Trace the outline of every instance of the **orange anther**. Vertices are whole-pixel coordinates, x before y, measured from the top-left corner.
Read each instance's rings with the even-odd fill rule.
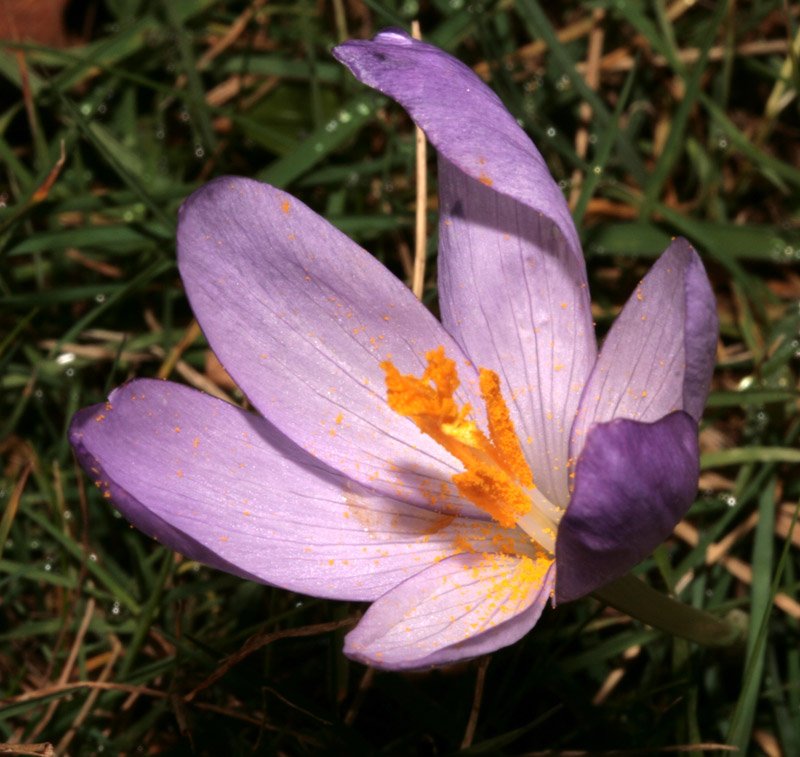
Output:
[[[447,358],[442,346],[426,354],[428,363],[421,377],[401,374],[393,363],[386,361],[380,365],[386,374],[387,398],[392,409],[413,421],[419,429],[432,438],[461,462],[466,470],[453,476],[452,480],[461,494],[505,527],[513,527],[517,519],[531,510],[531,501],[524,489],[534,487],[533,477],[524,455],[507,407],[501,393],[499,377],[492,370],[480,369],[479,380],[482,398],[486,407],[488,427],[488,437],[470,416],[472,408],[467,404],[460,406],[453,397],[460,384],[455,361]]]

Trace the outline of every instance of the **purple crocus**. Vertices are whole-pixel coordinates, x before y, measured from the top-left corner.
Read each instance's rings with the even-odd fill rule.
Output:
[[[188,557],[246,578],[321,597],[373,602],[345,642],[347,656],[388,669],[421,668],[487,653],[518,640],[536,623],[549,597],[557,603],[581,597],[624,574],[666,538],[693,500],[698,472],[697,426],[712,375],[717,326],[713,296],[699,257],[685,240],[676,239],[634,291],[597,353],[582,249],[567,206],[536,148],[494,94],[467,67],[437,48],[390,29],[367,41],[346,42],[333,52],[358,79],[401,102],[438,150],[440,205],[439,287],[441,324],[376,260],[298,200],[274,187],[239,178],[216,179],[192,195],[180,210],[178,263],[192,307],[213,349],[260,414],[256,415],[178,384],[142,379],[114,390],[107,403],[84,409],[73,420],[70,437],[79,459],[106,496],[135,526]]]

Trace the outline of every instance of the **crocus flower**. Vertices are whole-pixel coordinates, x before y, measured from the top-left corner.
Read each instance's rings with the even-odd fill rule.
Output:
[[[333,52],[360,80],[401,102],[439,151],[439,288],[441,324],[380,263],[299,201],[280,189],[237,177],[214,180],[189,198],[180,211],[177,257],[189,300],[212,348],[261,416],[174,383],[137,379],[113,391],[107,403],[77,413],[70,437],[81,462],[108,499],[137,527],[188,557],[242,577],[321,597],[373,602],[345,642],[346,655],[388,669],[420,668],[484,654],[516,641],[535,625],[549,597],[556,603],[578,598],[623,575],[665,539],[693,500],[698,472],[697,426],[712,375],[717,327],[714,301],[702,263],[686,241],[675,239],[633,293],[597,352],[583,255],[567,205],[540,154],[496,96],[464,65],[437,48],[390,29],[369,41],[350,41]]]

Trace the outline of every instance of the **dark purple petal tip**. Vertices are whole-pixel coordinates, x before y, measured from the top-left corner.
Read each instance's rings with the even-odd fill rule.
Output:
[[[555,597],[557,602],[572,601],[625,574],[667,538],[694,500],[699,472],[699,457],[696,422],[686,413],[679,410],[651,424],[620,418],[591,428],[576,468],[575,486],[570,504],[559,526],[556,547],[557,572]]]

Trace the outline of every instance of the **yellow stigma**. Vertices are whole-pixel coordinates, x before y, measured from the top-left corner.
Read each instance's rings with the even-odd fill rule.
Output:
[[[481,395],[486,408],[488,437],[469,416],[472,408],[466,403],[460,408],[453,397],[460,384],[455,362],[447,357],[442,346],[426,354],[427,366],[421,377],[401,374],[393,363],[386,361],[380,364],[386,375],[387,397],[390,407],[398,413],[412,420],[420,430],[432,438],[461,462],[466,470],[453,476],[452,480],[460,493],[504,527],[512,527],[532,510],[531,491],[534,487],[533,476],[526,461],[509,412],[501,393],[499,376],[493,371],[481,367],[479,377]]]

